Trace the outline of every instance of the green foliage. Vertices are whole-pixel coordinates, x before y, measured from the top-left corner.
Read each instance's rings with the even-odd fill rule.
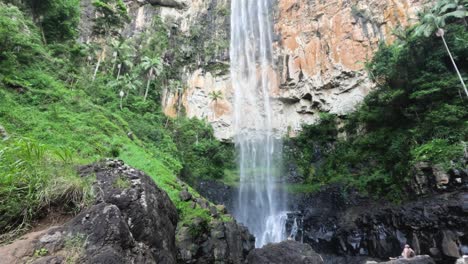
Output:
[[[213,91],[208,94],[208,95],[210,99],[216,103],[219,101],[217,100],[221,100],[223,99],[223,95],[221,91]]]
[[[85,246],[87,241],[87,236],[83,234],[79,233],[72,236],[67,237],[64,244],[65,262],[66,263],[68,264],[77,263],[80,258],[84,254],[85,250]]]
[[[468,141],[468,112],[461,88],[443,43],[435,36],[428,38],[412,34],[413,29],[409,29],[404,38],[391,45],[382,44],[371,62],[367,64],[370,75],[378,85],[378,89],[368,95],[357,111],[339,119],[330,115],[323,117],[319,125],[305,126],[303,132],[296,138],[290,139],[285,145],[286,160],[297,165],[300,172],[308,183],[329,183],[338,182],[359,188],[363,192],[397,201],[404,198],[406,186],[411,177],[411,167],[421,160],[449,168],[453,166],[466,166],[458,162],[463,155],[463,142]],[[453,53],[461,72],[468,72],[466,60],[468,56],[468,34],[465,25],[453,22],[446,24],[446,41],[453,49]],[[342,123],[345,127],[338,129],[338,123]],[[344,136],[338,138],[339,132]]]
[[[161,188],[167,192],[179,211],[180,223],[187,226],[195,217],[211,221],[210,211],[198,207],[192,208],[190,203],[181,201],[178,196],[183,184],[176,178],[182,170],[192,177],[219,177],[232,159],[232,149],[216,141],[213,136],[213,131],[202,121],[182,118],[173,120],[162,115],[160,103],[161,87],[177,89],[182,87],[179,81],[171,79],[178,70],[166,66],[162,59],[167,52],[168,40],[166,29],[157,17],[153,29],[129,40],[106,41],[112,44],[102,49],[94,44],[88,45],[61,41],[58,37],[56,43],[45,45],[41,40],[41,30],[16,7],[0,4],[0,123],[11,136],[9,140],[0,142],[0,233],[28,225],[50,206],[63,205],[71,212],[81,209],[88,204],[92,197],[90,186],[92,179],[86,180],[76,175],[75,169],[77,165],[93,162],[106,157],[117,157],[149,174]],[[108,4],[123,17],[123,6],[121,1],[103,1],[98,5],[104,15],[108,7],[101,3]],[[109,60],[102,60],[94,83],[92,79],[98,57],[107,52],[112,52]],[[119,179],[114,185],[118,188],[127,187],[129,183]],[[112,33],[120,23],[109,23],[103,20],[106,29],[112,26]],[[151,80],[146,102],[145,80]],[[198,134],[199,144],[192,145]],[[195,198],[200,196],[194,191],[189,189]],[[120,98],[120,89],[126,93]],[[123,65],[119,72],[117,64]],[[79,252],[69,258],[75,259]],[[121,110],[120,99],[124,103]],[[149,74],[150,67],[154,71]],[[135,47],[139,47],[137,54]]]
[[[316,171],[317,162],[321,159],[323,155],[331,151],[332,146],[331,144],[336,141],[338,133],[336,129],[337,123],[336,116],[329,114],[322,114],[320,122],[315,125],[305,125],[302,132],[295,138],[291,140],[286,140],[284,146],[283,153],[286,163],[294,162],[297,166],[301,175],[303,176],[306,183],[312,183],[317,182]]]
[[[181,173],[182,178],[192,183],[196,178],[203,179],[219,179],[223,177],[225,168],[234,168],[234,150],[233,146],[227,143],[222,143],[215,139],[213,135],[213,128],[202,120],[181,118],[170,124],[172,130],[173,130],[175,142],[177,147],[180,152],[180,158],[184,166]]]
[[[113,184],[114,187],[121,189],[127,189],[131,187],[131,183],[129,179],[127,178],[119,177]]]
[[[427,37],[431,36],[437,29],[444,28],[448,22],[458,19],[463,19],[468,17],[468,0],[439,0],[431,9],[425,10],[419,14],[420,23],[416,28],[414,33],[419,36],[423,35]]]
[[[78,210],[89,204],[92,199],[93,195],[90,182],[77,176],[72,165],[63,162],[54,154],[61,151],[56,150],[32,140],[11,138],[0,143],[0,233],[13,230],[19,226],[24,227],[31,223],[32,219],[41,214],[43,210],[55,205],[60,205],[64,206],[70,210]]]
[[[94,0],[93,4],[100,15],[95,19],[95,25],[94,29],[96,33],[108,36],[118,33],[118,29],[122,28],[125,23],[129,21],[127,10],[125,3],[121,0]]]
[[[41,44],[40,36],[34,24],[30,20],[26,19],[22,12],[16,7],[0,3],[0,74],[11,72],[13,72],[18,69],[19,64],[27,64],[31,62],[30,58],[43,57],[45,52]]]
[[[411,150],[411,154],[414,161],[426,161],[437,164],[449,160],[455,160],[461,156],[463,152],[463,145],[459,144],[454,144],[445,139],[434,139],[419,146],[418,146]]]
[[[208,223],[205,221],[197,221],[188,225],[189,234],[194,238],[197,238],[203,234],[204,234],[209,230]]]
[[[230,10],[227,7],[223,6],[222,7],[218,7],[217,10],[216,9],[218,15],[223,16],[228,16],[230,14]]]
[[[48,43],[53,42],[58,42],[75,39],[78,34],[78,26],[80,18],[80,0],[47,0],[45,1],[30,1],[29,5],[34,7],[33,11],[35,16],[40,18],[39,24],[43,31],[46,39]]]
[[[286,184],[281,186],[285,188],[288,193],[300,193],[311,193],[320,190],[321,185],[319,184],[303,184],[297,183],[299,184]]]
[[[36,257],[42,257],[48,255],[49,251],[45,248],[42,248],[35,250],[34,255]]]

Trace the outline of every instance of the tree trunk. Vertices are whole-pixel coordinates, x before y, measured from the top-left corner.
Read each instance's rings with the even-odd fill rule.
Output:
[[[213,116],[213,122],[216,118],[216,114],[217,104],[218,100],[216,98],[214,101]]]
[[[102,50],[98,59],[98,62],[95,69],[93,76],[92,83],[94,83],[95,79],[101,63],[103,57],[104,57],[106,50],[106,41],[108,38],[108,36],[106,32],[104,39],[104,42],[102,48]]]
[[[468,97],[468,91],[461,75],[455,62],[448,46],[445,40],[445,38],[443,34],[442,33],[441,37],[445,46],[446,49],[448,53],[452,63],[460,80],[460,81],[465,92],[467,97]]]
[[[121,67],[122,67],[120,63],[118,66],[118,74],[116,80],[118,80],[120,76],[121,71]]]
[[[152,77],[153,72],[151,68],[149,74],[147,82],[147,84],[144,96],[144,101],[146,101],[149,89],[150,84]]]
[[[102,55],[103,54],[101,54],[98,59],[98,61],[93,75],[92,82],[94,82],[99,68],[100,66]]]
[[[47,45],[47,41],[45,36],[43,27],[42,26],[42,22],[40,27],[41,29],[41,33],[44,45]]]

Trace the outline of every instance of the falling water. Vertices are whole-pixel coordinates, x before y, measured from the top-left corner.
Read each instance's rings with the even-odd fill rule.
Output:
[[[289,234],[289,239],[296,240],[296,237],[298,233],[298,229],[299,229],[298,227],[297,218],[294,218],[294,220],[290,235]]]
[[[283,196],[276,186],[280,161],[281,141],[273,136],[272,123],[272,114],[269,97],[269,92],[273,84],[271,80],[273,71],[272,46],[272,24],[270,20],[269,10],[272,0],[231,0],[231,44],[230,51],[232,84],[235,92],[234,100],[235,124],[235,142],[238,153],[240,177],[240,185],[237,205],[234,213],[238,221],[246,225],[256,238],[256,246],[260,247],[269,242],[278,242],[286,238],[284,227],[285,215],[282,211],[284,200]]]

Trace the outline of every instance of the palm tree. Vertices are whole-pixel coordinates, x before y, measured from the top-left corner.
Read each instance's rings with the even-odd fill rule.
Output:
[[[222,100],[223,99],[223,95],[221,91],[213,91],[208,94],[208,95],[211,100],[211,102],[214,102],[215,104],[215,109],[216,109],[218,101],[218,100]],[[215,112],[214,110],[213,112]]]
[[[208,94],[208,95],[212,102],[215,102],[215,104],[219,101],[217,100],[221,100],[223,99],[223,95],[221,91],[213,91]]]
[[[118,79],[119,78],[122,68],[122,66],[125,66],[130,69],[134,66],[133,62],[133,58],[135,54],[135,50],[133,46],[126,40],[122,39],[123,40],[114,40],[116,39],[112,40],[110,44],[113,51],[112,65],[112,73],[114,72],[115,68],[116,65],[118,69],[117,78]]]
[[[131,73],[127,74],[126,73],[122,79],[122,84],[123,88],[127,90],[127,97],[131,90],[137,90],[139,86],[143,85],[142,84],[140,80],[138,79],[138,75]]]
[[[94,21],[94,29],[95,33],[102,35],[102,48],[101,52],[98,56],[98,61],[95,68],[92,80],[94,83],[98,71],[102,61],[105,55],[107,46],[107,40],[112,36],[118,34],[118,29],[122,28],[129,20],[129,18],[126,7],[117,1],[107,0],[96,0],[92,2],[97,15]]]
[[[146,72],[147,70],[147,83],[145,92],[144,97],[144,101],[146,101],[148,94],[150,84],[155,78],[157,76],[162,72],[163,68],[163,66],[160,57],[150,58],[146,56],[142,59],[142,63],[141,66]]]
[[[423,35],[427,37],[431,36],[435,32],[437,37],[441,37],[445,47],[447,51],[465,92],[468,98],[468,91],[454,59],[448,46],[444,36],[445,32],[443,28],[445,27],[447,19],[454,18],[465,19],[468,15],[468,0],[440,0],[434,7],[427,12],[420,14],[420,24],[416,27],[415,32],[415,36],[421,36]]]

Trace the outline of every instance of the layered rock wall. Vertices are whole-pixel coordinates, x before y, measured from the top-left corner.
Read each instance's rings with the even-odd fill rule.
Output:
[[[284,117],[281,123],[291,126],[292,130],[298,130],[302,122],[314,122],[319,112],[329,112],[341,115],[352,111],[355,107],[369,92],[374,87],[364,70],[365,63],[370,60],[377,49],[379,42],[391,42],[394,38],[391,31],[398,27],[405,27],[411,23],[421,6],[422,1],[396,0],[319,1],[297,0],[280,0],[277,7],[275,28],[278,35],[277,47],[278,71],[280,79],[280,85],[275,96],[282,104],[282,109],[291,109],[288,115]]]
[[[297,132],[303,123],[313,123],[317,121],[321,112],[328,112],[342,115],[354,110],[356,106],[374,88],[364,69],[366,61],[371,59],[380,42],[391,42],[395,39],[391,32],[398,27],[405,27],[415,22],[417,12],[422,8],[422,0],[337,0],[329,1],[315,0],[273,0],[271,9],[276,35],[274,44],[276,61],[271,73],[272,84],[271,95],[275,130],[280,134]],[[187,84],[183,95],[170,95],[165,101],[165,113],[173,117],[177,114],[174,110],[178,104],[183,106],[186,114],[190,117],[206,118],[214,126],[216,136],[221,139],[228,139],[232,138],[233,94],[228,71],[211,70],[205,65],[201,65],[195,70],[187,73]],[[215,23],[215,27],[209,33],[219,39],[224,37],[229,42],[229,23],[219,18],[208,23]],[[229,1],[205,1],[215,3],[216,9],[229,10]],[[210,97],[211,91],[220,91],[224,98],[215,102]],[[217,58],[221,66],[228,63],[227,56]],[[202,13],[209,14],[213,10],[205,9]]]

